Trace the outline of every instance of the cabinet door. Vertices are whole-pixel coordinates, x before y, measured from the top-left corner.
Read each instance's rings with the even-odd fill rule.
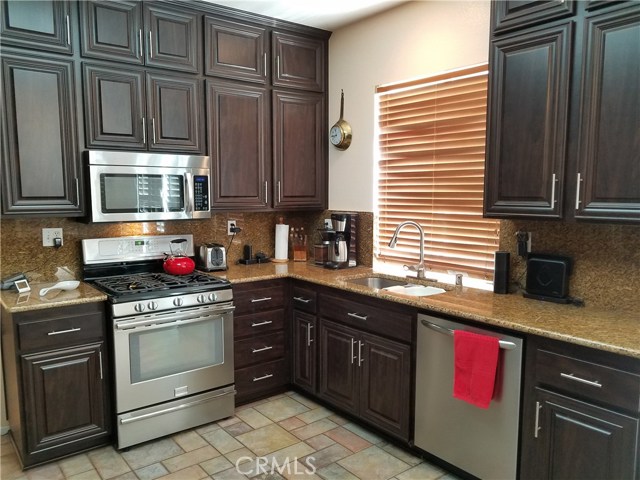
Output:
[[[228,21],[212,17],[205,17],[205,74],[210,75],[266,84],[267,56],[266,29]]]
[[[636,456],[638,451],[638,419],[629,417],[540,389],[536,389],[535,400],[538,411],[535,438],[525,439],[523,450],[522,478],[577,480],[594,479],[637,478]]]
[[[147,74],[147,96],[148,114],[147,127],[149,131],[149,149],[154,150],[204,153],[204,111],[201,79],[187,76],[181,77],[156,74]]]
[[[485,199],[484,212],[487,217],[504,218],[526,216],[561,218],[565,158],[566,152],[571,43],[571,22],[555,26],[529,30],[516,35],[506,36],[492,43],[491,48],[487,144],[487,156],[485,172]]]
[[[360,388],[360,416],[382,429],[395,436],[405,440],[409,440],[409,427],[411,406],[410,359],[410,350],[409,346],[401,344],[372,335],[362,334],[359,344],[358,358],[361,359]]]
[[[275,197],[273,202],[274,207],[283,209],[326,208],[327,199],[326,142],[325,100],[323,95],[311,93],[295,93],[273,90],[273,137]]]
[[[320,346],[319,358],[320,374],[318,396],[341,408],[354,413],[358,412],[358,363],[358,347],[357,332],[341,325],[322,319],[320,323]]]
[[[324,91],[325,81],[325,41],[278,32],[274,32],[272,38],[272,50],[275,63],[272,81],[273,85],[320,92]]]
[[[84,56],[137,64],[142,65],[144,62],[142,41],[142,3],[130,1],[80,1],[82,54]]]
[[[266,209],[269,205],[269,180],[271,169],[269,150],[269,132],[267,91],[263,88],[217,81],[207,81],[207,110],[209,146],[214,174],[212,186],[213,207],[219,209]]]
[[[293,362],[292,382],[296,385],[312,393],[315,393],[316,387],[316,317],[295,309],[293,312]]]
[[[146,150],[144,75],[143,71],[134,69],[120,70],[83,64],[85,114],[85,131],[87,147],[125,148],[129,150]]]
[[[575,216],[579,218],[605,218],[640,222],[640,6],[636,4],[631,8],[597,16],[590,16],[585,19],[585,45],[582,78],[583,91],[581,97],[582,109],[577,183],[576,208]]]
[[[77,149],[76,132],[76,116],[73,62],[28,54],[22,51],[12,51],[3,47],[2,64],[2,93],[3,97],[2,120],[3,151],[2,168],[3,179],[2,208],[3,214],[52,214],[71,216],[82,215],[80,196],[80,168]]]
[[[201,71],[201,46],[202,42],[201,27],[201,15],[190,11],[174,8],[169,8],[153,2],[144,3],[144,21],[146,28],[146,65],[183,71],[197,73]]]
[[[74,2],[49,0],[23,1],[11,0],[0,2],[0,39],[4,45],[12,45],[35,49],[42,49],[67,54],[72,54],[71,32],[72,24],[71,18]]]
[[[102,363],[102,343],[93,344],[23,356],[22,361],[27,438],[27,452],[35,460],[40,451],[50,459],[53,449],[59,450],[58,455],[82,449],[81,441],[109,434],[109,414],[106,407],[104,379],[104,367]]]

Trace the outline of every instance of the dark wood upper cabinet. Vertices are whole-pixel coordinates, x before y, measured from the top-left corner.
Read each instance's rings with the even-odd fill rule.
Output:
[[[2,58],[2,91],[3,97],[2,120],[2,174],[3,179],[2,214],[33,214],[77,216],[82,214],[80,194],[81,171],[79,157],[76,145],[76,114],[74,78],[74,64],[70,61],[4,48]]]
[[[289,92],[273,90],[273,120],[274,184],[274,208],[326,208],[327,188],[327,173],[326,162],[321,159],[326,158],[326,131],[325,96],[319,93],[305,92]]]
[[[202,37],[202,15],[194,11],[157,2],[111,1],[82,1],[81,6],[82,38],[82,56],[97,58],[113,61],[131,63],[187,72],[201,73]]]
[[[492,11],[492,30],[494,34],[503,33],[514,29],[526,27],[545,22],[569,16],[573,14],[575,10],[575,0],[502,0],[495,3],[495,7]]]
[[[258,210],[269,208],[271,197],[271,158],[269,154],[270,133],[268,93],[264,87],[214,80],[207,80],[207,114],[210,152],[213,170],[212,195],[214,205],[221,208]]]
[[[539,27],[520,34],[507,36],[494,41],[491,47],[491,67],[485,181],[485,215],[503,217],[529,215],[560,218],[562,210],[562,190],[565,166],[569,96],[572,25],[568,22],[552,27]]]
[[[3,45],[10,45],[33,49],[45,50],[65,54],[73,54],[72,35],[74,26],[73,19],[73,13],[75,9],[75,2],[48,0],[26,1],[11,0],[0,2],[0,39]]]
[[[326,53],[325,42],[319,39],[279,32],[272,32],[272,54],[273,68],[272,82],[274,86],[278,86],[320,92],[325,90],[325,79]]]
[[[578,154],[577,192],[575,217],[589,219],[605,218],[624,220],[632,219],[640,220],[640,5],[635,8],[586,17],[585,22],[585,45],[582,76],[580,140]]]
[[[265,85],[267,78],[267,60],[268,56],[267,47],[267,30],[263,28],[220,19],[215,17],[205,16],[205,74],[209,75],[260,83]]]
[[[83,1],[78,3],[80,7],[82,56],[132,63],[141,65],[144,63],[143,46],[142,3],[133,1]]]

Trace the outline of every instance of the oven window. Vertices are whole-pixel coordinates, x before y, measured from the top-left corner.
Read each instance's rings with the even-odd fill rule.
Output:
[[[184,210],[184,183],[182,175],[150,175],[128,174],[100,174],[101,196],[101,208],[103,213],[133,213],[156,212],[179,212]]]
[[[210,320],[179,326],[171,326],[140,333],[132,332],[129,336],[131,371],[131,384],[207,367],[222,364],[224,359],[223,317],[215,317]]]

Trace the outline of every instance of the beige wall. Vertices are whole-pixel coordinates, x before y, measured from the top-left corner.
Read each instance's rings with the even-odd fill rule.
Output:
[[[345,90],[345,118],[353,128],[353,140],[351,145],[345,152],[329,147],[329,209],[337,210],[373,211],[374,99],[374,92],[377,85],[425,76],[442,71],[488,61],[490,3],[484,0],[466,1],[437,1],[425,0],[409,2],[388,11],[335,31],[330,39],[329,72],[329,127],[339,118],[340,90]]]

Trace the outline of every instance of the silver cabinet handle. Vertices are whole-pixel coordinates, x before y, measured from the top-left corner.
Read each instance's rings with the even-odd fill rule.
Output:
[[[310,347],[313,340],[312,341],[311,334],[311,330],[313,327],[313,325],[309,324],[307,324],[307,346]]]
[[[600,388],[603,386],[599,381],[595,381],[589,380],[574,376],[574,374],[572,374],[560,373],[561,377],[581,383],[595,387]]]
[[[149,57],[151,60],[153,56],[152,39],[152,32],[150,28],[149,33],[149,43],[148,47],[149,51]]]
[[[270,350],[273,349],[273,346],[265,346],[265,347],[257,349],[252,348],[252,353],[257,353]]]
[[[277,182],[278,198],[278,202],[281,203],[281,182],[279,181]]]
[[[280,56],[278,55],[276,59],[276,75],[279,79],[280,75]]]
[[[303,303],[307,304],[312,301],[310,300],[312,299],[307,299],[302,297],[293,297],[294,300]]]
[[[354,313],[348,312],[347,315],[353,318],[357,318],[355,319],[366,321],[368,317],[367,315],[360,315],[356,313]]]
[[[364,342],[360,341],[359,340],[358,353],[358,367],[362,367],[361,366],[364,361],[363,357],[362,356],[362,347],[364,346]]]
[[[579,209],[580,199],[580,194],[581,182],[583,181],[581,177],[581,173],[578,172],[577,175],[576,197],[575,202],[575,209],[577,210]]]
[[[270,324],[273,322],[271,321],[264,321],[262,322],[257,323],[253,323],[252,322],[251,327],[256,327]]]
[[[264,380],[273,377],[273,374],[267,374],[261,377],[254,377],[253,380],[254,382]]]
[[[557,178],[555,173],[553,173],[552,176],[552,182],[551,201],[551,208],[553,208],[556,201],[555,199],[555,195]]]
[[[142,33],[142,29],[139,29],[138,41],[139,45],[139,51],[141,56],[143,56],[143,52]]]
[[[267,77],[267,55],[266,51],[263,55],[264,59],[264,77]]]
[[[265,205],[268,205],[268,181],[266,181],[264,182],[265,194]]]
[[[146,145],[146,121],[144,117],[142,117],[142,126],[143,140],[143,144]]]
[[[156,136],[155,121],[155,117],[152,117],[152,133],[153,143],[156,144]]]
[[[539,403],[541,402],[536,401],[535,421],[534,430],[534,438],[538,438],[538,432],[539,432],[541,428],[539,425],[539,421],[540,411],[542,407],[543,406]]]
[[[272,297],[262,297],[264,298],[253,299],[252,298],[251,303],[256,303],[266,301],[268,301],[272,299]]]
[[[99,351],[99,359],[100,375],[100,379],[103,380],[103,364],[102,353],[103,352]]]
[[[82,329],[79,327],[75,327],[77,328],[66,329],[68,330],[55,331],[49,332],[48,335],[49,336],[64,334],[80,331]]]
[[[422,319],[421,321],[422,325],[433,330],[446,335],[453,336],[454,334],[454,330],[432,323]],[[499,340],[499,348],[506,350],[511,350],[517,348],[516,344],[512,342],[503,340]]]
[[[70,23],[70,20],[69,15],[66,15],[66,25],[67,43],[69,45],[71,45]]]
[[[79,205],[80,199],[80,193],[79,184],[79,180],[76,176],[74,179],[76,194],[76,199]]]

